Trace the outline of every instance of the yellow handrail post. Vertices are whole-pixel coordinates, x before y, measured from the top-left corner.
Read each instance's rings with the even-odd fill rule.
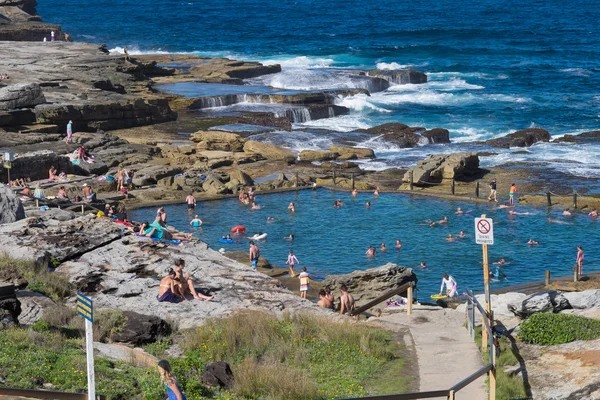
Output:
[[[407,314],[409,317],[412,313],[413,295],[413,287],[411,286],[409,286],[407,290]]]

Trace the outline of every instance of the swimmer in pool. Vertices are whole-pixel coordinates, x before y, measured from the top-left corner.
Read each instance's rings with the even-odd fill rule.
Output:
[[[565,216],[572,216],[572,214],[569,208],[568,208],[564,210],[562,214]]]
[[[385,252],[387,249],[386,245],[384,244],[386,243],[381,243],[380,251],[383,252]]]
[[[594,208],[588,215],[588,216],[593,217],[598,217],[598,211]]]
[[[501,259],[497,262],[492,263],[495,264],[502,266],[505,266],[506,264],[506,262],[504,258]]]
[[[370,201],[367,201],[365,206],[366,208],[370,208],[371,206],[371,205]]]
[[[500,209],[509,208],[510,206],[508,205],[502,204],[497,207]]]
[[[376,251],[374,247],[373,246],[369,246],[368,249],[365,254],[369,257],[371,257],[375,255],[376,253]]]
[[[395,246],[397,250],[401,249],[402,245],[402,243],[400,239],[397,239],[396,242]]]
[[[449,234],[447,238],[444,239],[448,241],[448,242],[452,242],[456,240],[455,239],[452,234]]]
[[[254,202],[252,202],[252,207],[250,208],[254,210],[258,210],[262,209],[262,206],[259,205]]]
[[[490,278],[494,279],[495,280],[502,280],[507,278],[506,274],[500,269],[500,266],[496,266],[494,270],[495,271],[489,271]]]
[[[464,231],[461,230],[459,234],[460,239],[461,238],[465,238],[466,236],[464,232]]]
[[[527,212],[518,212],[513,210],[509,210],[509,214],[514,215],[528,215],[531,213]]]
[[[196,216],[195,214],[194,220],[193,218],[190,222],[190,225],[194,227],[198,227],[202,226],[203,222],[202,221],[197,214]]]
[[[377,186],[373,193],[374,196],[377,197],[379,196],[379,189]]]
[[[295,206],[293,202],[289,202],[291,203],[288,206],[288,210],[293,213],[295,212]]]
[[[275,222],[275,218],[274,218],[270,216],[267,218],[267,223],[270,223]]]
[[[294,236],[295,235],[291,234],[288,236],[284,237],[284,239],[290,240],[294,240]]]
[[[224,236],[222,236],[222,239],[231,240],[232,240],[231,237],[231,236],[232,235],[228,234]]]
[[[532,239],[529,239],[527,243],[529,245],[539,245],[539,242]]]
[[[426,265],[426,262],[424,261],[422,261],[419,266],[420,269],[424,270],[428,269]]]
[[[457,215],[461,215],[463,214],[463,210],[459,207],[459,209],[458,207],[455,213]]]
[[[355,197],[357,196],[358,192],[356,189],[353,189],[352,192],[352,196]]]

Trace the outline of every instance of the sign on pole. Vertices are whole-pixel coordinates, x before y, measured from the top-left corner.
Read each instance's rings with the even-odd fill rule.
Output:
[[[87,369],[88,385],[88,400],[95,400],[95,381],[94,364],[93,341],[93,303],[91,298],[87,297],[81,293],[77,291],[77,305],[76,309],[78,314],[85,318],[86,338]]]
[[[476,244],[494,245],[493,222],[491,218],[475,218],[475,230]]]

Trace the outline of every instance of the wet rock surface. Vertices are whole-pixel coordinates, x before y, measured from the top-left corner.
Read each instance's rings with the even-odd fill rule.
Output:
[[[479,157],[474,153],[455,153],[447,155],[443,154],[429,156],[425,159],[417,162],[416,166],[410,168],[405,174],[403,178],[403,182],[408,182],[412,179],[413,184],[420,185],[431,183],[440,183],[444,179],[453,179],[460,180],[475,176],[480,173],[479,164]]]
[[[500,138],[487,140],[484,143],[493,147],[507,148],[516,147],[528,147],[539,142],[550,142],[550,133],[544,129],[538,128],[529,128],[523,130],[517,131]]]

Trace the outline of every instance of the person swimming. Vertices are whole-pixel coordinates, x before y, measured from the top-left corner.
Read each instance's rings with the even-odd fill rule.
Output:
[[[194,220],[193,218],[190,222],[190,225],[194,227],[199,227],[203,225],[203,221],[200,219],[198,215],[195,215]]]
[[[456,240],[455,239],[452,234],[449,234],[447,238],[444,239],[448,241],[448,242],[452,242]]]
[[[395,245],[396,249],[400,249],[402,247],[402,243],[400,239],[398,239],[397,238],[396,243]]]
[[[420,269],[425,270],[429,268],[426,266],[426,262],[424,261],[422,261],[419,266]]]
[[[262,206],[259,205],[254,202],[252,202],[252,204],[251,209],[255,210],[259,210],[262,209]]]
[[[456,215],[460,215],[463,214],[463,210],[459,207],[458,207],[455,213]]]
[[[563,212],[562,214],[565,216],[572,216],[572,213],[569,208],[566,208]]]
[[[386,245],[384,245],[386,244],[382,242],[381,245],[380,250],[381,252],[385,252],[387,249]]]
[[[228,240],[232,240],[231,235],[229,234],[222,236],[222,239]]]
[[[371,206],[371,205],[370,201],[366,201],[366,205],[365,206],[366,208],[370,208]]]
[[[270,223],[275,222],[275,218],[274,218],[270,216],[268,217],[267,218],[267,223]]]
[[[507,278],[506,274],[502,271],[499,265],[495,267],[493,271],[489,271],[490,277],[491,278],[495,280],[502,280],[507,279]]]
[[[291,234],[288,236],[284,237],[284,239],[290,240],[294,240],[294,236],[295,235]]]
[[[599,215],[597,210],[596,209],[595,207],[588,215],[588,216],[593,217],[598,217],[598,215]]]
[[[529,245],[539,245],[539,242],[532,239],[529,239],[527,243]]]
[[[514,215],[528,215],[531,213],[527,212],[518,212],[513,210],[509,210],[509,214]]]
[[[504,258],[501,258],[499,261],[492,263],[495,264],[502,266],[505,266],[507,264]]]
[[[465,238],[466,236],[464,232],[464,231],[461,230],[459,234],[460,239],[461,238]]]
[[[374,196],[377,197],[379,196],[379,189],[377,186],[373,193]]]
[[[295,212],[295,206],[294,202],[290,202],[290,204],[288,206],[288,210],[293,213]]]
[[[355,197],[357,196],[358,192],[355,188],[352,190],[352,196]]]
[[[375,256],[376,252],[375,248],[373,246],[369,246],[365,254],[369,257]]]

